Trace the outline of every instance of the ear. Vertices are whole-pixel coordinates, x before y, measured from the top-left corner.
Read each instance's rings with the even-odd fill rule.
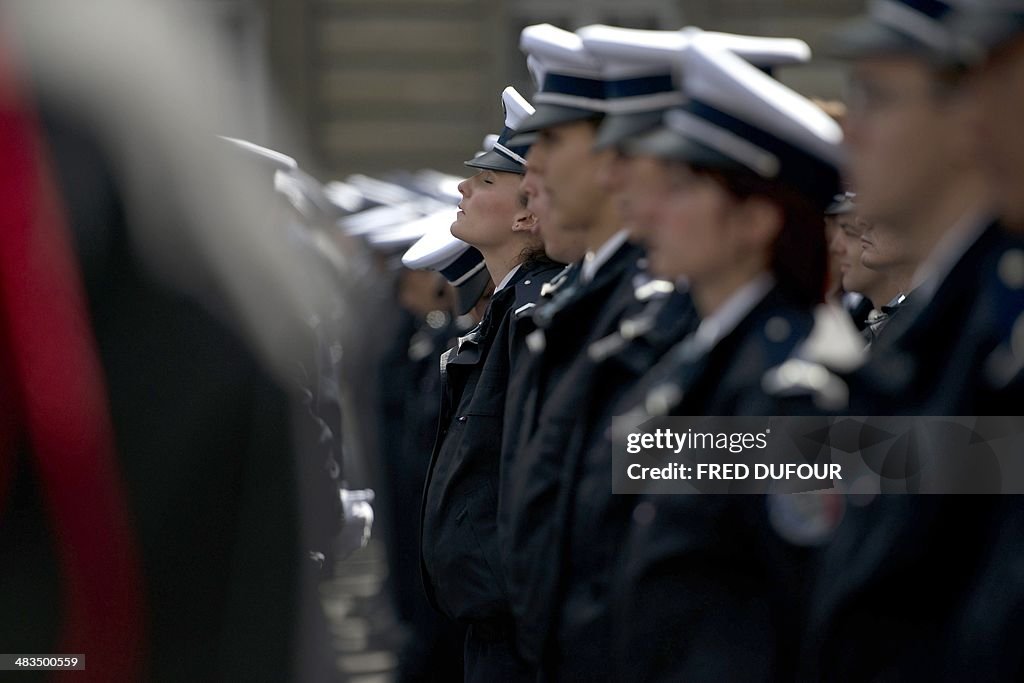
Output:
[[[757,250],[770,250],[782,229],[784,221],[784,214],[780,205],[766,197],[759,195],[754,195],[740,202],[736,206],[733,214],[737,229],[736,233],[742,241],[746,249]]]
[[[523,208],[518,210],[515,215],[512,228],[513,232],[526,232],[534,235],[537,231],[538,220],[535,214],[527,209]]]

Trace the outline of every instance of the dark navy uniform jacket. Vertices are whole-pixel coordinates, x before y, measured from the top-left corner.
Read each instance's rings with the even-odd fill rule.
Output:
[[[802,600],[806,550],[786,544],[772,529],[767,514],[767,497],[759,495],[645,495],[632,512],[631,528],[613,588],[618,630],[613,639],[616,665],[614,681],[789,680],[794,673]],[[771,415],[780,412],[777,403],[760,388],[765,371],[785,359],[812,328],[812,314],[774,288],[743,318],[736,328],[707,352],[690,353],[689,339],[674,347],[625,400],[633,410],[649,415]]]
[[[585,285],[573,276],[552,297],[551,301],[537,308],[532,319],[537,328],[527,340],[531,350],[530,362],[517,377],[514,392],[517,401],[509,406],[505,423],[519,432],[506,440],[505,465],[499,524],[517,630],[517,643],[524,657],[538,664],[554,601],[561,533],[554,521],[562,516],[557,509],[563,484],[564,454],[576,423],[585,417],[588,395],[592,387],[592,364],[585,355],[588,343],[614,332],[625,312],[635,305],[633,278],[638,272],[639,248],[628,243],[621,246]]]
[[[564,546],[559,563],[550,568],[556,575],[555,615],[546,658],[546,671],[557,680],[597,675],[610,668],[614,626],[608,588],[635,501],[631,495],[611,495],[612,466],[611,425],[619,401],[671,347],[696,327],[697,313],[689,294],[675,291],[670,282],[647,281],[635,288],[640,310],[625,316],[615,332],[594,342],[586,350],[586,363],[578,363],[566,379],[567,386],[585,384],[588,388],[577,410],[578,417],[564,452],[550,451],[534,456],[562,460],[564,473],[557,516],[547,522],[558,527]],[[656,284],[668,287],[656,293],[650,290]]]
[[[919,677],[947,680],[991,674],[985,678],[1020,677],[1024,660],[1017,645],[1024,636],[1024,584],[1011,569],[1024,552],[1020,530],[1024,507],[1018,496],[917,496],[881,495],[864,507],[850,506],[837,535],[822,556],[803,655],[802,679],[872,680]],[[860,377],[851,378],[851,414],[994,415],[1019,414],[1024,403],[1018,380],[1021,359],[1010,352],[1013,329],[1024,311],[1024,252],[1019,241],[990,224],[968,248],[923,308],[912,303],[886,332]]]
[[[427,594],[436,608],[455,620],[499,629],[508,627],[510,616],[496,530],[498,483],[506,391],[510,375],[519,365],[526,351],[514,311],[536,301],[543,283],[559,271],[556,266],[547,261],[522,265],[505,288],[495,294],[481,323],[441,357],[441,371],[444,384],[439,429],[427,477],[422,507],[422,567]]]

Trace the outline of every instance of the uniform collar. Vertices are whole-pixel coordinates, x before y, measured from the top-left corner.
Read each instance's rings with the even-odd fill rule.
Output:
[[[521,263],[513,267],[500,282],[494,289],[494,294],[500,291],[507,286],[516,274],[520,269],[523,263]]]
[[[734,330],[740,323],[765,297],[776,283],[773,277],[770,273],[761,273],[737,291],[714,312],[702,320],[693,334],[689,354],[702,355],[716,346],[720,341]]]
[[[914,298],[923,304],[929,301],[955,266],[982,234],[992,221],[991,217],[984,211],[972,210],[959,219],[944,235],[915,273],[910,290],[914,292]]]
[[[614,234],[600,247],[595,251],[589,251],[583,259],[580,276],[580,281],[584,284],[588,283],[593,280],[597,272],[626,241],[628,236],[628,230],[622,229]]]

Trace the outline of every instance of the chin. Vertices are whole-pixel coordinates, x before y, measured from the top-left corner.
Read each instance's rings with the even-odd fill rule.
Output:
[[[647,253],[648,265],[648,270],[651,275],[657,278],[673,281],[679,277],[678,269],[673,268],[671,263],[667,263],[660,253],[649,248]]]

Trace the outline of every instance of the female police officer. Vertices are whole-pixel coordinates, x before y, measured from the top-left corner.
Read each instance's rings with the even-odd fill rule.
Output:
[[[623,150],[634,158],[629,170],[653,225],[646,242],[650,267],[657,276],[686,281],[702,319],[698,329],[666,355],[619,410],[643,416],[770,415],[780,412],[761,385],[766,371],[784,361],[812,328],[812,307],[824,297],[827,252],[821,213],[838,187],[839,127],[811,103],[733,55],[697,39],[681,55],[688,104],[665,113],[660,128],[624,143]],[[763,496],[649,495],[634,508],[630,538],[615,591],[619,611],[621,680],[744,680],[788,678],[794,664],[797,607],[787,599],[801,592],[791,584],[799,554],[772,531]]]
[[[479,325],[441,357],[443,389],[440,423],[424,494],[422,526],[422,564],[426,588],[434,606],[452,618],[469,625],[464,656],[467,681],[506,681],[533,680],[533,674],[516,654],[496,532],[497,497],[506,386],[525,348],[518,322],[521,313],[537,300],[542,285],[560,269],[545,258],[536,230],[536,221],[519,190],[526,149],[505,146],[518,122],[531,113],[533,108],[511,87],[502,93],[507,126],[490,151],[465,163],[479,171],[458,186],[463,198],[450,233],[478,248],[496,286],[488,309]]]

